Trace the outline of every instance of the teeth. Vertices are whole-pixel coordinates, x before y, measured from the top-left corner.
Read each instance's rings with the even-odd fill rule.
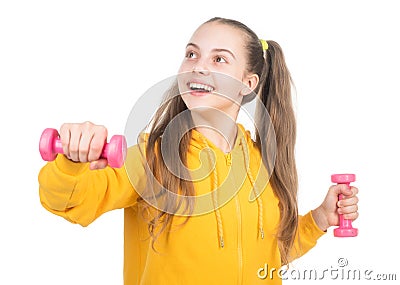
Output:
[[[210,86],[204,84],[196,83],[190,83],[190,88],[193,89],[200,89],[204,90],[208,92],[212,92],[214,88]]]

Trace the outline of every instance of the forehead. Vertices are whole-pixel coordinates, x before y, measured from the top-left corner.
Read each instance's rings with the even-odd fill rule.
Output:
[[[223,48],[230,49],[238,53],[243,52],[245,44],[245,38],[243,32],[237,28],[226,24],[215,22],[207,23],[200,26],[193,34],[190,40],[190,42],[194,43],[204,49],[211,48]]]

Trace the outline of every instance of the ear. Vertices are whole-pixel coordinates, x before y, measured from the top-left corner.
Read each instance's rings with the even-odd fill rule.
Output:
[[[243,96],[245,96],[251,93],[257,86],[259,82],[259,76],[256,74],[249,74],[244,77],[242,81],[244,85],[244,87],[241,91],[240,94]]]

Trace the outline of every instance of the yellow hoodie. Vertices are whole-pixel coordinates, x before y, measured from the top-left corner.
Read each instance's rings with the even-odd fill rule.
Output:
[[[278,200],[271,187],[264,178],[260,154],[254,145],[249,132],[244,130],[243,126],[238,125],[238,133],[234,148],[230,153],[225,154],[196,130],[192,130],[192,137],[188,154],[188,168],[192,170],[199,167],[199,158],[205,154],[200,152],[207,147],[211,149],[216,157],[216,170],[205,177],[194,182],[196,195],[202,195],[210,200],[199,202],[204,209],[215,202],[210,194],[217,184],[218,190],[217,198],[219,209],[192,216],[183,226],[184,217],[174,217],[171,229],[162,233],[155,243],[156,252],[152,248],[147,225],[138,206],[137,199],[146,182],[145,171],[138,145],[129,148],[125,167],[120,169],[107,168],[100,170],[89,170],[88,164],[71,162],[60,154],[55,161],[46,164],[39,173],[39,190],[41,203],[48,211],[63,217],[73,223],[87,226],[103,213],[115,209],[124,208],[124,284],[157,285],[202,285],[241,284],[250,285],[283,283],[277,271],[281,266],[280,255],[275,235],[279,220]],[[319,229],[310,212],[299,217],[298,234],[299,239],[292,251],[296,257],[301,256],[316,244],[317,240],[324,232]],[[253,188],[257,184],[262,193],[257,200],[251,195]],[[211,166],[212,156],[207,156]]]

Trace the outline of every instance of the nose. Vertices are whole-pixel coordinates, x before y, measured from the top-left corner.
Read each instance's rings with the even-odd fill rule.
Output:
[[[192,73],[195,73],[203,75],[209,75],[210,73],[210,71],[206,64],[205,64],[202,62],[197,62],[194,66],[193,64]]]

